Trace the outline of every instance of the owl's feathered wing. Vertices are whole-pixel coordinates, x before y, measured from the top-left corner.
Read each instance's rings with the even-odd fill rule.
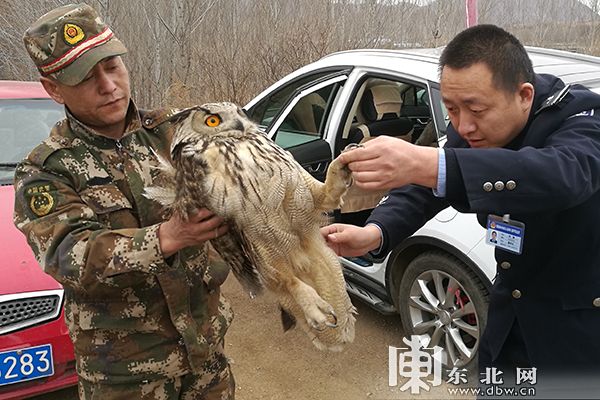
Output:
[[[247,292],[253,297],[261,293],[264,287],[252,256],[253,252],[250,244],[241,233],[234,228],[230,227],[230,230],[224,235],[218,238],[210,240],[211,244],[215,250],[227,264],[231,267],[233,272],[237,279]]]
[[[253,253],[251,245],[242,233],[236,229],[235,225],[231,225],[229,231],[225,234],[215,239],[209,240],[214,249],[219,255],[231,268],[237,279],[247,292],[253,297],[263,292],[264,286],[252,256]],[[146,187],[143,194],[148,198],[156,201],[166,208],[173,206],[176,196],[175,187],[155,187]],[[155,153],[159,163],[159,168],[167,178],[167,181],[174,182],[175,180],[176,171],[172,164],[159,154]]]

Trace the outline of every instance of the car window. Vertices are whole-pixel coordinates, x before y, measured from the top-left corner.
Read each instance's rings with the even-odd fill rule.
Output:
[[[0,104],[0,138],[3,144],[0,148],[0,183],[11,181],[14,174],[14,165],[21,160],[38,144],[47,137],[53,125],[65,116],[63,107],[50,99],[1,99]]]
[[[440,103],[440,108],[442,111],[444,123],[446,128],[447,128],[450,123],[450,119],[448,111],[445,105],[441,100]]]
[[[319,79],[332,73],[332,71],[323,71],[319,73],[301,77],[284,86],[257,104],[251,109],[247,111],[248,116],[263,129],[265,129],[272,123],[274,118],[278,115],[282,108],[287,104],[289,100],[299,88],[313,81],[319,80]]]
[[[272,137],[275,142],[284,148],[288,148],[313,141],[322,138],[324,134],[326,125],[328,112],[335,98],[336,93],[341,86],[341,82],[335,82],[310,92],[299,94],[298,99],[294,99],[295,104],[286,115]]]
[[[423,88],[422,88],[416,91],[416,105],[423,106],[429,106],[430,104],[427,89]]]
[[[418,105],[417,102],[417,90],[414,86],[404,85],[403,84],[404,88],[402,94],[403,106],[414,106]]]
[[[445,144],[445,140],[447,128],[450,122],[449,114],[442,100],[441,94],[439,88],[440,87],[431,86],[430,100],[428,97],[428,100],[434,108],[437,107],[437,111],[435,116],[437,128],[439,132],[440,144],[441,145]]]
[[[336,141],[336,155],[350,143],[359,143],[372,137],[384,135],[397,137],[418,145],[437,146],[438,135],[434,125],[432,109],[428,87],[423,83],[418,83],[387,78],[372,76],[364,79],[358,88],[354,98],[349,101],[349,113],[342,132],[338,134],[342,137]]]

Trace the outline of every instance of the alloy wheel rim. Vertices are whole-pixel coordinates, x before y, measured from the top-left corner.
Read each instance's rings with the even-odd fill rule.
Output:
[[[413,334],[418,335],[425,348],[441,347],[442,363],[449,367],[460,367],[465,365],[474,358],[479,341],[480,325],[471,296],[458,281],[458,280],[449,274],[438,270],[428,270],[419,275],[412,284],[410,292],[409,305],[410,322],[413,329]]]

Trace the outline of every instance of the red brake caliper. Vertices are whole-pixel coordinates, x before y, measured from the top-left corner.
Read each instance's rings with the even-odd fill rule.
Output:
[[[469,298],[464,294],[462,294],[460,288],[457,288],[455,292],[455,304],[461,308],[459,309],[464,309],[465,303],[469,303]],[[475,325],[476,323],[476,318],[474,313],[469,314],[463,317],[467,323],[471,325]]]

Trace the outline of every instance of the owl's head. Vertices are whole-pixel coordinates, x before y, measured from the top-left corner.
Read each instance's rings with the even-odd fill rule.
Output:
[[[206,140],[214,140],[220,137],[241,138],[248,135],[249,131],[257,132],[255,124],[251,122],[242,110],[236,105],[232,103],[223,102],[221,103],[209,103],[183,110],[177,115],[177,119],[176,126],[173,138],[172,148],[182,143],[188,143]]]

